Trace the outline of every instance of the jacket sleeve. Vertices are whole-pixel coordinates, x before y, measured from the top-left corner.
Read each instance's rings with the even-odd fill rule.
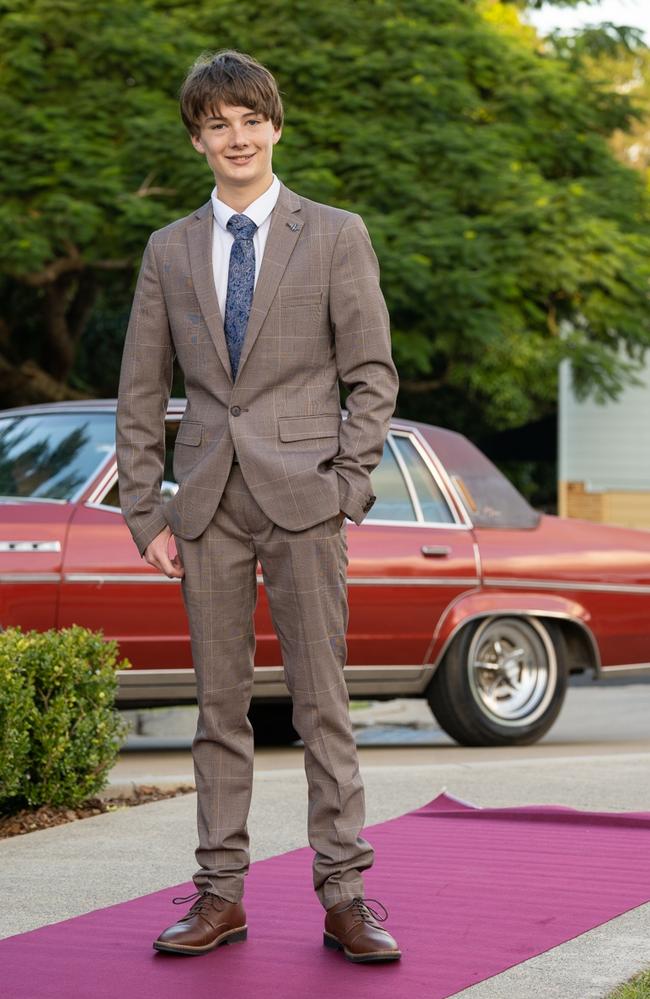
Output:
[[[330,320],[335,339],[336,361],[339,379],[349,391],[346,403],[348,416],[341,425],[339,451],[332,463],[339,477],[340,509],[357,524],[361,523],[377,498],[372,493],[370,474],[380,461],[397,397],[398,375],[392,359],[389,316],[379,283],[379,266],[365,225],[359,215],[351,215],[345,222],[337,238],[333,253],[330,283]]]
[[[116,425],[116,444],[120,503],[126,522],[141,556],[149,544],[165,527],[160,491],[164,468],[165,452],[165,417],[171,389],[174,355],[166,306],[159,276],[154,245],[152,236],[145,249],[137,283],[125,340],[119,384]]]

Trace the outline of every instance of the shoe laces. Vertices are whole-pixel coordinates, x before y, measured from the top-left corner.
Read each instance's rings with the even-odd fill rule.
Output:
[[[374,899],[364,899],[358,896],[352,899],[350,903],[337,911],[342,912],[352,908],[364,921],[368,922],[374,919],[384,923],[388,917],[388,912],[384,905],[378,900]],[[381,907],[383,911],[383,916],[373,908],[368,902],[372,902]]]
[[[213,899],[221,898],[212,893],[198,891],[186,897],[177,897],[172,899],[173,904],[181,904],[189,902],[193,899],[196,899],[185,918],[191,915],[200,913],[201,909],[214,904]]]

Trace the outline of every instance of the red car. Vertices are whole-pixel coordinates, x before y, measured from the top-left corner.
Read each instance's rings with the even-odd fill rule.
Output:
[[[394,419],[381,462],[372,477],[377,500],[361,527],[348,523],[350,616],[346,676],[350,695],[367,698],[426,697],[441,727],[465,746],[534,743],[549,729],[561,709],[569,673],[592,669],[598,678],[650,671],[650,533],[540,515],[531,508],[505,477],[465,437],[440,427]],[[139,557],[119,510],[114,441],[115,401],[27,406],[0,412],[1,591],[0,625],[42,629],[80,624],[115,638],[134,668],[120,674],[119,703],[122,707],[191,702],[196,695],[188,632],[179,584],[158,574]],[[258,727],[270,724],[277,739],[294,737],[290,703],[260,573],[256,623],[257,644],[252,712]],[[171,495],[176,488],[171,469],[173,442],[184,411],[183,400],[171,400],[167,420],[167,462],[163,492]]]

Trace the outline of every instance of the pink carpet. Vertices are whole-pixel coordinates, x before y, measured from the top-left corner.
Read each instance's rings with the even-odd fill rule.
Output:
[[[387,965],[354,965],[322,945],[322,910],[311,888],[311,849],[303,848],[253,864],[247,880],[246,901],[249,941],[221,948],[197,958],[154,953],[152,939],[187,908],[170,904],[173,896],[192,892],[191,882],[0,941],[0,988],[5,999],[247,999],[320,999],[351,996],[362,999],[442,999],[557,945],[650,900],[650,813],[587,813],[559,807],[478,809],[443,794],[419,809],[365,830],[377,853],[375,866],[366,874],[366,896],[381,900],[389,910],[388,926],[401,943],[403,960]]]

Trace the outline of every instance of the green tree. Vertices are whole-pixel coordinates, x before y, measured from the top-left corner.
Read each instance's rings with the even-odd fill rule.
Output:
[[[507,30],[489,15],[498,5],[451,0],[398,2],[332,0],[322,7],[298,0],[268,0],[264,19],[252,19],[241,0],[223,0],[216,12],[208,3],[197,9],[197,18],[217,44],[251,50],[274,70],[287,97],[288,124],[276,154],[279,173],[302,192],[363,213],[379,253],[402,380],[401,409],[449,422],[499,428],[523,423],[555,405],[557,362],[570,355],[580,386],[615,393],[650,341],[650,323],[646,307],[649,270],[648,207],[643,184],[611,154],[606,139],[615,128],[627,128],[632,116],[628,98],[595,85],[580,69],[543,50],[533,32]],[[622,343],[630,354],[626,362],[617,353]],[[280,36],[270,28],[280,20],[284,26]]]
[[[478,432],[520,425],[555,408],[557,361],[569,355],[581,388],[614,395],[639,362],[650,337],[647,295],[650,264],[647,196],[642,177],[617,160],[607,143],[614,130],[628,130],[635,119],[631,98],[595,81],[580,62],[566,57],[519,23],[517,7],[484,0],[269,0],[260,8],[250,0],[200,0],[192,5],[136,0],[83,4],[78,0],[0,0],[1,49],[19,63],[1,89],[10,94],[18,140],[4,155],[0,192],[12,176],[12,193],[0,219],[5,254],[11,246],[9,301],[18,301],[24,286],[45,295],[34,276],[65,270],[77,247],[97,285],[105,287],[118,263],[131,267],[150,230],[207,199],[212,182],[178,124],[175,96],[185,68],[201,48],[233,47],[251,52],[275,72],[285,99],[288,120],[274,160],[279,177],[303,194],[362,213],[380,259],[402,381],[399,411]],[[30,110],[35,90],[29,59],[51,90]],[[62,381],[70,370],[70,361],[50,371]],[[49,129],[44,103],[55,111],[56,125]],[[64,40],[47,50],[48,35]],[[46,127],[54,149],[40,141]],[[68,322],[80,313],[70,301]]]
[[[180,3],[161,10],[147,0],[0,0],[0,108],[6,136],[0,148],[0,252],[2,312],[0,319],[0,394],[5,402],[70,396],[69,380],[84,332],[101,291],[108,289],[125,300],[148,232],[174,218],[192,202],[191,191],[204,178],[197,159],[184,155],[185,140],[179,124],[176,93],[180,77],[196,51],[198,41],[189,37]]]

